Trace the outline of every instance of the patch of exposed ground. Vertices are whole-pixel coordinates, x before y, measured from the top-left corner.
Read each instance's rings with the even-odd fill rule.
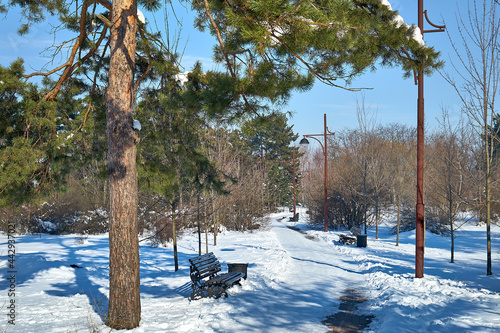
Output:
[[[346,289],[340,299],[342,301],[339,307],[339,312],[327,317],[322,323],[330,329],[328,332],[350,333],[363,332],[370,324],[374,316],[372,315],[360,315],[355,313],[358,309],[358,305],[368,300],[361,296],[356,290],[350,289]]]
[[[305,238],[312,240],[317,240],[316,237],[310,235],[306,232],[303,231],[296,227],[292,226],[287,226],[287,227],[304,235],[305,235]]]

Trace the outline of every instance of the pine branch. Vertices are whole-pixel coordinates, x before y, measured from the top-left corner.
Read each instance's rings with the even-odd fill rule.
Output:
[[[225,59],[226,63],[231,75],[235,81],[237,78],[233,68],[230,61],[229,56],[228,58],[229,53],[227,53],[226,48],[219,29],[214,19],[210,10],[209,5],[207,0],[203,0],[205,8],[205,11],[207,15],[208,16],[212,26],[215,31]],[[248,101],[244,93],[239,92],[239,94],[243,99],[246,105],[250,107],[251,107],[251,105]]]
[[[46,73],[37,72],[22,76],[26,79],[28,79],[34,76],[42,76],[47,77],[63,69],[64,71],[59,78],[54,88],[47,92],[43,98],[48,101],[53,101],[57,95],[65,81],[70,78],[75,69],[79,67],[82,63],[93,55],[100,45],[104,38],[107,32],[107,26],[105,26],[101,33],[99,40],[95,47],[85,56],[75,63],[75,59],[77,54],[81,49],[82,44],[87,37],[89,33],[87,33],[86,28],[87,9],[93,4],[98,3],[102,5],[109,10],[111,10],[111,3],[106,0],[92,0],[84,2],[82,6],[79,24],[79,35],[72,48],[72,50],[68,59],[64,64]]]

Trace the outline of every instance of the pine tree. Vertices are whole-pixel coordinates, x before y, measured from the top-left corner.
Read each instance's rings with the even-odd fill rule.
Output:
[[[205,73],[201,70],[201,65],[197,63],[189,75],[188,82],[182,85],[175,81],[169,81],[155,89],[149,90],[142,95],[142,99],[138,106],[137,115],[142,121],[144,134],[141,138],[141,144],[139,148],[139,166],[141,185],[150,190],[161,195],[168,201],[175,201],[181,193],[181,188],[187,190],[194,187],[223,192],[222,188],[224,184],[218,176],[216,167],[202,151],[204,133],[210,128],[211,122],[220,120],[220,116],[226,116],[232,104],[234,91],[230,86],[224,84],[227,80],[227,76],[211,72]]]
[[[267,175],[268,182],[266,185],[268,206],[272,206],[276,204],[280,205],[291,202],[293,193],[291,189],[292,179],[292,148],[290,145],[298,138],[298,134],[293,132],[293,126],[288,125],[288,120],[286,114],[273,114],[262,117],[255,117],[243,123],[239,132],[240,141],[243,143],[243,148],[251,162],[249,163],[260,164],[262,169]],[[298,168],[298,156],[296,156],[296,168]]]
[[[374,69],[377,63],[386,66],[400,65],[406,77],[411,76],[412,72],[421,68],[428,74],[443,64],[438,59],[439,53],[419,41],[417,27],[401,24],[399,15],[377,0],[351,1],[327,0],[303,2],[280,0],[269,0],[257,1],[241,0],[233,2],[221,0],[194,0],[191,5],[198,15],[196,26],[201,30],[208,29],[217,38],[219,45],[215,52],[215,59],[226,66],[233,77],[245,76],[255,89],[275,87],[274,93],[266,96],[274,102],[285,101],[292,87],[305,90],[310,86],[312,77],[332,86],[353,90],[347,87],[355,77],[368,70]]]
[[[8,5],[0,5],[0,13],[19,5],[23,14],[20,33],[27,33],[31,24],[45,20],[47,15],[56,16],[60,23],[59,27],[74,33],[76,37],[60,45],[70,50],[66,63],[47,72],[24,74],[19,63],[7,70],[10,90],[21,89],[22,98],[6,95],[10,100],[2,116],[9,115],[10,127],[2,127],[1,139],[2,176],[7,173],[16,175],[0,184],[2,199],[5,195],[21,197],[58,183],[54,176],[64,174],[64,166],[72,165],[67,157],[82,156],[89,147],[89,137],[99,125],[90,121],[102,120],[103,105],[106,109],[108,176],[110,184],[110,295],[108,325],[116,329],[137,327],[140,320],[139,263],[137,236],[137,178],[136,157],[138,138],[132,126],[137,93],[141,83],[155,79],[155,73],[165,57],[175,60],[160,40],[158,34],[147,32],[147,25],[137,22],[137,0],[92,0],[81,2],[54,0],[33,3],[19,0],[10,0]],[[377,0],[355,1],[331,0],[302,3],[280,0],[248,1],[194,0],[192,6],[199,16],[195,23],[201,29],[208,27],[220,43],[214,58],[225,64],[229,75],[209,82],[210,89],[190,90],[192,99],[185,99],[195,105],[198,97],[207,99],[206,113],[225,113],[228,120],[249,112],[253,114],[270,111],[275,105],[284,105],[294,90],[310,89],[315,77],[326,83],[341,87],[335,80],[349,81],[379,61],[384,65],[400,65],[407,76],[425,61],[425,71],[430,72],[439,65],[437,52],[418,43],[412,36],[415,29],[396,24],[395,14]],[[28,79],[35,76],[54,77],[53,81],[46,79],[41,90],[29,85],[11,86],[21,76]],[[139,1],[145,10],[156,11],[162,4],[156,0]],[[219,96],[230,96],[226,109],[216,107]],[[30,159],[28,172],[20,172],[22,155]],[[172,80],[173,76],[165,75],[167,80]],[[234,92],[227,94],[227,86]],[[203,157],[198,164],[205,164]],[[68,130],[60,128],[68,124]],[[79,97],[86,94],[84,101]]]
[[[42,199],[54,191],[65,189],[64,179],[69,172],[84,164],[90,159],[102,159],[102,138],[103,130],[98,121],[102,114],[94,111],[89,117],[87,107],[88,99],[80,95],[87,87],[83,82],[73,77],[52,102],[46,101],[43,97],[54,83],[48,78],[43,79],[41,87],[27,82],[22,79],[25,72],[23,61],[18,59],[7,68],[0,66],[0,173],[0,205],[17,204],[36,199]],[[94,101],[99,105],[99,98]]]

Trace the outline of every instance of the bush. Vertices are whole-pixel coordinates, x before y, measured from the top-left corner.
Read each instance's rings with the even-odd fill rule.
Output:
[[[426,229],[435,234],[440,235],[449,235],[449,230],[448,223],[446,218],[432,211],[428,210],[425,212],[426,224]],[[400,221],[400,232],[405,232],[413,230],[416,228],[416,213],[415,208],[409,207],[404,207],[401,212]],[[394,226],[391,230],[392,235],[397,233],[397,226]]]

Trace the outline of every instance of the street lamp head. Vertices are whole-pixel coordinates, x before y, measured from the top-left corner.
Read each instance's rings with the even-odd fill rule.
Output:
[[[304,146],[305,146],[309,145],[309,141],[305,138],[304,138],[300,141],[299,145]]]

